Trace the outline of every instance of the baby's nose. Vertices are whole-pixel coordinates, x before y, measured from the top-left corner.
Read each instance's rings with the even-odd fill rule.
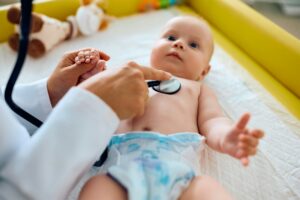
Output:
[[[173,46],[176,48],[178,48],[182,50],[184,50],[184,45],[180,42],[175,42]]]

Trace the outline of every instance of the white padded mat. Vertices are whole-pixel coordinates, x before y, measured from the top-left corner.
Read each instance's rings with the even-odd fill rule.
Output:
[[[207,147],[201,159],[202,167],[202,172],[215,178],[226,188],[231,192],[236,199],[251,200],[265,200],[300,199],[300,123],[286,112],[282,106],[278,103],[237,63],[220,47],[216,43],[216,49],[212,61],[212,70],[205,82],[214,89],[226,114],[236,120],[243,112],[248,111],[253,115],[249,126],[264,129],[267,134],[260,144],[258,154],[251,159],[250,167],[245,168],[236,160],[228,156],[214,152]],[[111,60],[107,64],[109,68],[119,67],[127,61],[132,60],[145,65],[149,65],[149,57],[151,48],[158,36],[162,27],[167,20],[178,14],[176,9],[163,10],[141,15],[136,15],[120,19],[111,23],[108,29],[88,38],[82,37],[60,44],[40,60],[27,59],[25,67],[18,83],[30,82],[48,76],[55,67],[64,52],[85,47],[94,47],[102,50],[111,56]],[[4,84],[15,60],[15,53],[8,48],[7,44],[2,44],[0,48],[0,85]],[[74,199],[84,181],[90,176],[97,172],[94,168],[79,182],[69,199]]]

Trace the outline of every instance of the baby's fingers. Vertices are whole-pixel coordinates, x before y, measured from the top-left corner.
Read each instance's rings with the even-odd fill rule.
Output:
[[[244,167],[245,165],[245,167],[249,165],[249,158],[248,157],[244,157],[240,159],[241,162]]]
[[[78,55],[75,59],[75,63],[78,64],[82,64],[84,61],[85,60],[80,57]]]
[[[246,145],[242,143],[239,143],[239,148],[238,153],[239,151],[238,155],[240,159],[240,157],[248,156],[252,156],[256,154],[257,152],[257,148],[255,147],[251,147]]]
[[[250,114],[248,113],[244,113],[239,120],[236,125],[237,128],[241,130],[243,130],[245,128],[248,123],[250,119]]]
[[[240,135],[239,136],[239,141],[245,145],[252,146],[250,147],[255,147],[257,146],[259,142],[257,138],[249,134],[242,134]]]
[[[241,150],[239,150],[237,154],[237,157],[241,162],[243,166],[248,166],[249,162],[249,158],[248,155],[247,155]]]

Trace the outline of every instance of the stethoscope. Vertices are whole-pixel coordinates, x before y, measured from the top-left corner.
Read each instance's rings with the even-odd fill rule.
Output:
[[[28,45],[28,39],[30,31],[31,14],[32,8],[32,0],[21,0],[21,15],[22,17],[20,25],[20,36],[19,45],[18,56],[15,65],[7,83],[4,95],[5,100],[11,109],[17,114],[31,123],[38,127],[42,126],[42,122],[38,119],[18,106],[13,100],[12,98],[12,94],[14,86],[21,71],[26,57]]]
[[[150,88],[150,87],[157,92],[165,94],[167,94],[171,95],[177,93],[181,88],[181,83],[175,78],[171,78],[170,80],[162,81],[151,81],[147,82],[148,87]]]
[[[12,72],[8,80],[4,94],[5,100],[10,108],[17,114],[34,125],[38,128],[44,123],[20,107],[13,101],[12,96],[13,89],[16,82],[21,71],[27,54],[29,34],[30,32],[30,27],[32,7],[32,0],[21,0],[21,12],[20,33],[19,48],[16,62]],[[180,90],[181,86],[180,82],[177,79],[173,78],[166,81],[151,81],[147,82],[148,87],[150,87],[154,90],[161,93],[168,94],[175,94]],[[103,154],[99,161],[95,163],[95,166],[100,166],[103,162]]]

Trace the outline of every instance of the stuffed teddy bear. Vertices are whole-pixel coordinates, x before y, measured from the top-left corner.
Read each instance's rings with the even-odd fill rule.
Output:
[[[65,40],[68,40],[75,37],[79,35],[83,35],[87,36],[96,33],[98,30],[106,28],[108,23],[109,17],[105,15],[102,9],[98,6],[99,0],[97,2],[92,0],[81,0],[81,6],[79,7],[75,16],[69,16],[66,21],[62,21],[49,17],[45,15],[32,12],[31,33],[29,37],[28,53],[31,57],[36,58],[43,56],[46,52],[50,50],[56,45],[60,43]],[[20,7],[13,6],[8,10],[7,15],[8,21],[15,25],[15,32],[9,37],[8,42],[9,46],[15,51],[17,51],[19,47],[19,38],[20,32],[19,27],[21,15]]]

